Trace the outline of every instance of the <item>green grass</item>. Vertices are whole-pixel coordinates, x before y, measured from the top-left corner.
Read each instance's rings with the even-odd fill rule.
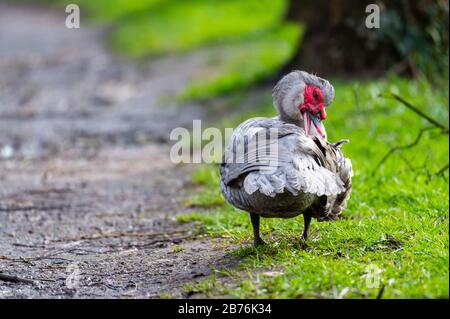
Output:
[[[113,46],[122,52],[135,57],[168,53],[181,52],[213,42],[222,42],[239,37],[271,27],[278,24],[279,20],[285,9],[285,0],[252,0],[244,1],[234,0],[224,1],[208,0],[180,1],[168,1],[152,10],[139,12],[122,21],[117,27],[111,38]]]
[[[184,204],[187,206],[196,207],[209,207],[224,206],[225,203],[221,194],[217,191],[217,187],[216,183],[218,180],[218,172],[206,166],[201,166],[197,169],[196,169],[192,177],[192,181],[197,187],[195,192],[196,194],[185,200]]]
[[[222,45],[218,47],[214,48],[210,51],[210,58],[207,64],[207,71],[198,76],[179,96],[182,101],[198,99],[205,99],[231,92],[238,90],[243,90],[276,72],[294,53],[300,34],[300,27],[290,24],[285,24],[270,30],[258,34],[249,36],[246,41],[240,41]]]
[[[404,145],[415,139],[420,128],[428,124],[393,100],[378,98],[379,92],[396,92],[442,122],[448,123],[448,92],[434,90],[425,82],[391,78],[387,80],[365,83],[335,82],[336,99],[329,109],[326,124],[330,141],[348,137],[352,142],[344,146],[344,153],[352,159],[355,172],[352,195],[344,219],[330,223],[313,222],[311,239],[305,247],[298,242],[303,228],[302,217],[285,220],[262,219],[262,233],[269,246],[256,249],[251,246],[251,231],[248,214],[230,207],[220,195],[217,165],[203,166],[194,173],[193,181],[203,193],[197,194],[191,204],[198,200],[204,208],[211,204],[208,210],[179,217],[180,222],[201,222],[207,235],[223,237],[230,243],[242,246],[231,253],[240,257],[243,261],[238,269],[217,272],[215,276],[196,285],[188,285],[186,289],[200,292],[209,296],[288,298],[375,298],[380,292],[380,287],[385,286],[382,298],[448,298],[449,275],[448,246],[448,171],[442,176],[431,176],[448,162],[448,136],[433,130],[427,133],[416,147],[393,156],[372,176],[376,165],[389,149],[389,145]],[[273,116],[274,112],[269,99],[265,105],[245,116]],[[370,269],[379,269],[379,288],[368,287]]]

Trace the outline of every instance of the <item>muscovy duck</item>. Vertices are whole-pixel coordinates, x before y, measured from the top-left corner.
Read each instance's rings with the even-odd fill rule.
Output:
[[[331,143],[327,142],[326,132],[322,122],[326,117],[325,108],[330,105],[334,97],[334,88],[328,81],[303,71],[293,71],[282,78],[274,88],[272,94],[275,107],[279,115],[274,118],[252,118],[242,123],[235,129],[225,150],[220,169],[220,182],[222,193],[228,202],[239,209],[249,212],[254,233],[254,246],[264,244],[259,229],[260,217],[289,218],[304,214],[304,229],[302,237],[305,241],[309,237],[311,217],[316,218],[321,221],[338,219],[348,200],[352,187],[351,178],[353,174],[351,161],[343,156],[341,147],[347,140]]]

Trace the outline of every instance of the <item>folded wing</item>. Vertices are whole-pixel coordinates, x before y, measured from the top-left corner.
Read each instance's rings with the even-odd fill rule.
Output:
[[[318,140],[305,136],[303,129],[293,124],[287,124],[276,119],[256,118],[242,123],[235,131],[225,152],[223,162],[221,166],[221,174],[223,182],[228,185],[243,179],[245,193],[251,194],[258,191],[272,198],[286,190],[296,195],[300,192],[309,193],[317,195],[336,196],[345,191],[345,185],[337,171],[338,167],[335,153],[332,148],[328,149]],[[262,142],[261,136],[267,139]]]

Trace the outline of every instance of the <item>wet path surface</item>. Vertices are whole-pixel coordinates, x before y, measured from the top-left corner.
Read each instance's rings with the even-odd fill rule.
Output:
[[[172,128],[180,126],[191,128],[192,120],[205,117],[201,108],[191,105],[178,106],[167,98],[182,89],[199,62],[192,56],[163,59],[146,63],[134,64],[115,57],[103,47],[103,30],[82,25],[81,29],[69,30],[64,27],[65,12],[27,7],[8,6],[0,3],[0,273],[34,280],[35,284],[0,281],[0,298],[18,297],[69,298],[73,297],[124,298],[158,297],[167,292],[175,296],[183,296],[180,286],[212,273],[213,269],[232,263],[219,243],[197,237],[192,226],[176,224],[175,216],[183,211],[181,200],[188,181],[189,167],[173,165],[169,160],[167,139]]]

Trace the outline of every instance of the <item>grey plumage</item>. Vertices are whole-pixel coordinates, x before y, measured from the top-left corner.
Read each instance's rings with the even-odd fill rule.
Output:
[[[259,236],[259,216],[287,218],[305,214],[305,230],[303,235],[306,239],[309,233],[309,221],[312,216],[320,220],[337,219],[345,207],[351,191],[352,166],[350,160],[344,157],[340,148],[346,140],[331,144],[321,137],[306,134],[300,120],[301,115],[296,112],[297,106],[302,103],[305,84],[319,86],[324,92],[324,100],[327,105],[332,101],[334,94],[333,86],[327,81],[297,70],[284,77],[273,90],[274,104],[280,115],[278,118],[255,118],[247,120],[236,128],[225,151],[220,169],[222,195],[234,206],[250,213],[255,233],[255,244],[263,243]],[[251,143],[260,136],[268,137],[271,133],[270,143]]]

